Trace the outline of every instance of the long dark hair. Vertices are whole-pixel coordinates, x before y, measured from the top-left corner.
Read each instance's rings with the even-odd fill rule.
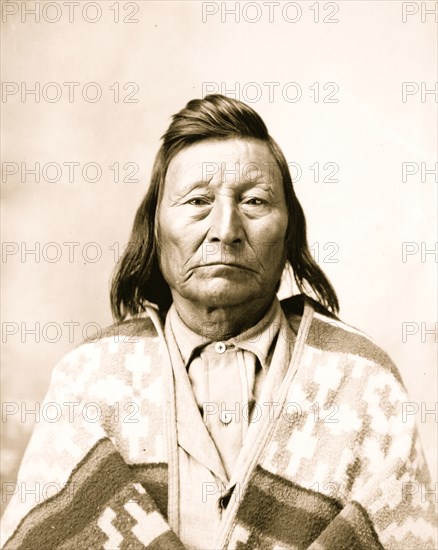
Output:
[[[336,314],[339,309],[338,299],[332,285],[312,257],[307,241],[305,216],[294,190],[287,162],[280,148],[272,138],[260,116],[249,106],[237,100],[220,95],[209,95],[201,99],[190,100],[186,107],[172,117],[172,122],[162,138],[162,144],[155,159],[149,188],[136,213],[129,244],[116,267],[111,286],[111,307],[115,319],[120,321],[129,315],[134,315],[143,311],[145,302],[155,303],[163,313],[169,308],[172,301],[170,290],[160,271],[158,259],[159,250],[156,229],[156,212],[161,199],[166,173],[171,160],[185,147],[205,139],[221,139],[238,138],[255,139],[265,142],[269,147],[281,171],[289,220],[286,238],[286,256],[293,270],[294,280],[302,293],[313,295],[326,309]]]

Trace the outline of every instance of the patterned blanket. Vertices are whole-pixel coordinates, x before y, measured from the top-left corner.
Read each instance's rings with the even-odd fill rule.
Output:
[[[385,353],[360,332],[317,312],[306,300],[290,375],[286,376],[279,407],[292,403],[299,406],[299,414],[277,414],[268,424],[259,445],[252,450],[251,465],[230,496],[223,531],[218,539],[218,549],[305,550],[437,550],[433,487],[418,439],[414,417],[402,418],[402,403],[409,400],[397,371]],[[171,380],[163,365],[166,349],[159,327],[148,319],[137,319],[109,331],[98,342],[84,344],[66,356],[55,369],[45,403],[65,404],[65,410],[56,423],[42,419],[35,430],[19,471],[19,483],[58,485],[58,493],[34,504],[18,492],[13,497],[3,518],[7,550],[100,549],[185,548],[178,536],[175,508],[185,506],[178,499],[175,427],[172,422]],[[287,315],[297,315],[297,300],[281,304]],[[98,405],[101,414],[96,420],[90,411]]]
[[[108,439],[102,439],[95,445],[72,473],[67,483],[60,492],[33,508],[21,522],[15,533],[4,546],[5,550],[10,549],[34,550],[39,549],[118,549],[141,549],[146,548],[167,550],[180,549],[184,547],[167,523],[156,503],[140,482],[141,475],[126,463]]]
[[[32,509],[22,521],[4,548],[25,550],[44,549],[138,549],[175,550],[185,548],[166,521],[167,487],[165,479],[156,472],[166,473],[166,465],[154,465],[138,468],[127,465],[108,439],[102,439],[95,445],[72,473],[67,483],[61,491]],[[283,541],[287,548],[303,548],[369,550],[382,548],[366,513],[358,503],[353,502],[343,509],[339,502],[312,491],[303,490],[296,484],[286,483],[280,478],[258,467],[238,515],[239,521],[253,529],[253,536],[243,544],[237,544],[236,548],[268,548],[270,541]],[[145,474],[145,470],[155,471],[153,476]],[[318,542],[311,545],[317,536]]]

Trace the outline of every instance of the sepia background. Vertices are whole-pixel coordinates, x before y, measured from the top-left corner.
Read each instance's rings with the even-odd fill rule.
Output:
[[[330,278],[340,298],[342,319],[367,333],[388,352],[400,370],[412,400],[405,411],[415,414],[434,483],[437,479],[437,423],[432,411],[437,404],[436,345],[436,122],[436,2],[364,1],[272,2],[135,1],[84,2],[2,2],[2,266],[2,482],[12,482],[36,417],[32,412],[45,395],[53,365],[69,350],[111,323],[108,294],[110,276],[128,238],[135,212],[147,188],[152,162],[171,116],[190,100],[214,91],[246,101],[259,112],[290,163],[297,193],[307,217],[310,243],[315,259]]]

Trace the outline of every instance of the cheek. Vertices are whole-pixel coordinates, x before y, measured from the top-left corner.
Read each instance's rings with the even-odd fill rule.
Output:
[[[167,283],[171,286],[180,282],[184,278],[191,259],[194,255],[194,253],[190,237],[190,233],[179,231],[177,227],[169,225],[159,227],[157,234],[160,243],[159,252],[159,263],[160,269]]]
[[[282,271],[286,257],[286,243],[285,243],[288,221],[286,216],[275,216],[263,229],[258,235],[262,235],[261,244],[263,245],[258,247],[262,254],[261,261],[265,268],[267,273],[270,273],[270,275],[276,277],[278,273]]]
[[[170,255],[177,251],[180,245],[181,235],[183,234],[178,226],[178,219],[175,215],[174,220],[165,209],[165,212],[158,213],[157,236],[160,243],[161,255]]]
[[[288,224],[287,219],[283,216],[275,216],[269,220],[265,220],[258,226],[253,228],[251,242],[260,252],[263,258],[263,263],[268,262],[272,264],[276,264],[282,261],[285,251],[285,242]]]
[[[175,252],[174,238],[171,226],[165,216],[159,215],[157,222],[157,226],[156,237],[159,244],[158,249],[158,262],[162,273],[167,282],[169,283],[169,279],[175,266]]]
[[[195,255],[203,241],[203,227],[195,221],[187,218],[183,216],[175,210],[166,213],[165,215],[161,214],[158,220],[158,224],[157,235],[161,244],[161,248],[162,252],[166,251],[171,256],[170,261],[181,260],[185,262]]]

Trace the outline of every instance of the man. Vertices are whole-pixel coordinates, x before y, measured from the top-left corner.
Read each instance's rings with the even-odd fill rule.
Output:
[[[192,101],[173,118],[154,165],[150,188],[137,213],[129,246],[116,271],[111,292],[113,311],[119,324],[109,329],[98,342],[82,344],[55,367],[46,402],[64,406],[58,424],[46,422],[36,428],[20,469],[19,482],[54,486],[54,496],[45,494],[38,506],[15,495],[5,515],[6,548],[169,548],[406,549],[435,548],[434,505],[415,490],[430,483],[414,424],[401,420],[401,404],[408,399],[398,373],[386,354],[361,333],[337,319],[338,301],[332,286],[312,258],[307,245],[305,219],[293,189],[287,163],[259,116],[242,102],[216,95]],[[290,266],[301,294],[280,303],[276,295],[285,266]],[[90,418],[90,405],[98,412]]]

